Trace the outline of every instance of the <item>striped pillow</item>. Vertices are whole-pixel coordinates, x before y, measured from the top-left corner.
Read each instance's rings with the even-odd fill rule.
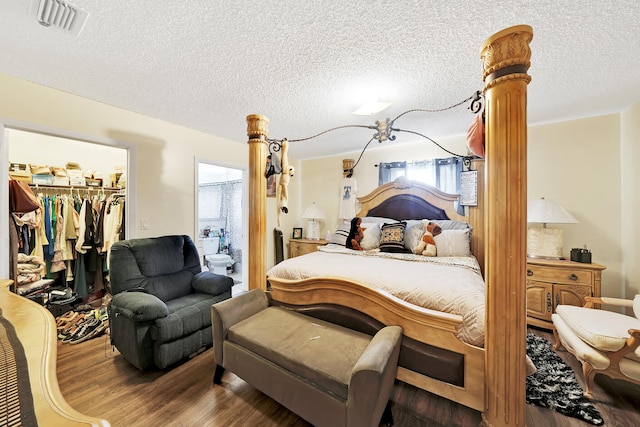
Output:
[[[344,223],[339,225],[332,237],[329,243],[336,244],[343,246],[346,246],[346,241],[349,235],[350,229],[350,223]]]

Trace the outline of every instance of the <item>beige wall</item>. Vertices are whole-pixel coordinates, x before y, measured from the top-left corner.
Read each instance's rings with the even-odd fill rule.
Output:
[[[586,245],[593,251],[593,260],[607,266],[603,276],[603,294],[609,296],[631,296],[640,292],[640,269],[637,265],[639,229],[636,219],[640,213],[640,201],[633,187],[639,176],[632,162],[640,153],[640,106],[636,106],[625,113],[529,127],[529,198],[544,196],[556,200],[577,218],[580,223],[565,226],[565,256],[571,248]],[[156,119],[89,100],[0,74],[0,117],[100,138],[124,141],[137,149],[137,196],[135,201],[136,217],[149,219],[150,230],[139,230],[139,223],[135,224],[137,238],[176,233],[194,236],[195,158],[242,169],[248,165],[248,147],[245,141],[234,142]],[[305,227],[301,212],[314,200],[328,215],[320,230],[334,230],[338,223],[339,183],[343,158],[359,158],[359,151],[326,158],[293,162],[297,172],[290,185],[289,214],[282,216],[282,228],[287,241],[293,227]],[[354,174],[358,183],[358,195],[365,195],[377,186],[377,169],[373,166],[381,161],[414,160],[450,156],[427,141],[406,145],[395,141],[365,152]],[[273,265],[273,229],[275,225],[276,198],[268,199],[267,266]],[[462,154],[467,151],[464,135],[437,141],[453,151]],[[247,127],[244,122],[229,126]]]
[[[556,201],[577,219],[578,224],[552,225],[564,229],[564,253],[567,258],[571,248],[587,246],[592,252],[592,261],[608,267],[603,273],[602,295],[607,296],[622,296],[621,284],[622,278],[621,254],[622,250],[621,213],[620,114],[597,117],[529,127],[528,165],[528,200],[543,197]]]
[[[602,295],[624,297],[640,293],[640,268],[630,260],[638,260],[638,228],[621,227],[638,217],[640,200],[631,187],[638,179],[638,174],[631,164],[631,158],[638,158],[640,147],[637,143],[640,108],[636,107],[633,111],[625,114],[629,135],[624,146],[628,153],[626,162],[621,160],[621,116],[617,114],[530,127],[528,141],[528,199],[544,197],[557,201],[578,220],[579,224],[553,225],[564,229],[564,254],[568,259],[570,248],[586,246],[592,251],[594,262],[604,264]],[[357,158],[360,153],[349,153],[338,156],[302,161],[302,195],[303,207],[315,200],[328,216],[323,228],[332,230],[336,228],[339,199],[339,181],[342,176],[342,158]],[[417,160],[450,156],[428,142],[400,145],[388,141],[383,148],[367,150],[355,171],[359,196],[365,195],[377,186],[377,169],[373,165],[383,161]],[[446,148],[461,154],[466,152],[466,140],[464,136],[438,140]],[[623,190],[629,196],[624,199],[624,208],[629,217],[624,222],[620,214],[623,209]],[[622,175],[627,187],[621,186],[621,167],[630,172]],[[623,248],[627,252],[627,267],[623,268]]]
[[[640,220],[640,193],[637,188],[640,181],[640,170],[635,163],[640,159],[640,102],[621,115],[622,128],[621,149],[622,174],[621,207],[622,241],[622,257],[623,291],[627,298],[631,298],[636,294],[640,294]]]
[[[248,163],[248,147],[246,141],[235,142],[153,118],[93,101],[5,75],[0,74],[0,122],[14,121],[23,124],[55,130],[81,135],[89,139],[105,139],[121,141],[135,148],[137,179],[136,198],[129,203],[135,203],[136,223],[131,225],[134,237],[148,237],[169,234],[184,234],[195,237],[195,158],[246,170]],[[149,230],[140,230],[140,219],[148,219]],[[246,128],[246,123],[234,124],[241,128]]]
[[[135,223],[130,225],[133,237],[150,237],[168,234],[186,234],[195,238],[195,159],[245,170],[248,166],[248,145],[245,140],[236,142],[173,124],[168,122],[107,105],[5,75],[0,74],[0,123],[9,120],[36,127],[44,127],[70,133],[90,139],[96,138],[120,141],[136,149],[136,176]],[[267,200],[267,266],[272,266],[275,260],[273,230],[276,225],[276,198]],[[289,202],[292,212],[300,211],[299,179],[292,179],[289,189],[292,195]],[[292,228],[302,223],[291,213],[281,217],[286,240]],[[140,230],[141,219],[148,219],[149,230]],[[242,122],[228,125],[246,129],[246,122]],[[291,163],[299,169],[299,164],[292,158]]]

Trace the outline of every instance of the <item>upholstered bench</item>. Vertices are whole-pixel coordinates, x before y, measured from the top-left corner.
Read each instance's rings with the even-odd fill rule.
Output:
[[[619,298],[601,297],[585,297],[585,306],[558,305],[551,319],[554,325],[555,349],[559,350],[562,346],[581,362],[586,383],[585,396],[591,399],[595,374],[600,373],[615,379],[620,379],[640,385],[640,312],[633,317],[612,311],[596,309],[593,308],[595,304],[599,304],[629,308],[633,307],[633,301]]]
[[[388,402],[396,374],[402,333],[400,326],[387,326],[371,336],[280,307],[271,306],[266,293],[261,290],[254,290],[211,306],[215,363],[214,383],[221,384],[223,372],[227,369],[289,409],[316,426],[378,426],[384,412],[384,423],[393,424]]]

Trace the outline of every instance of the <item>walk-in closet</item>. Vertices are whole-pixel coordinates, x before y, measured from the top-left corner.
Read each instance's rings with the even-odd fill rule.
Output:
[[[65,293],[65,297],[100,307],[104,296],[108,294],[109,277],[108,254],[112,244],[125,238],[127,230],[127,175],[128,151],[124,148],[15,129],[5,129],[4,140],[8,147],[9,172],[10,178],[26,182],[36,196],[41,209],[26,213],[11,213],[10,218],[10,275],[17,285],[16,292],[35,300],[51,295],[49,291],[58,290]]]

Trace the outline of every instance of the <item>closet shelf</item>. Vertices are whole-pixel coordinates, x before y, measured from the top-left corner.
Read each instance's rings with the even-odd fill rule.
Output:
[[[127,188],[109,187],[79,185],[75,186],[71,185],[53,185],[33,184],[29,184],[30,187],[34,189],[50,189],[59,190],[63,189],[76,190],[85,190],[108,191],[112,192],[123,191]]]

